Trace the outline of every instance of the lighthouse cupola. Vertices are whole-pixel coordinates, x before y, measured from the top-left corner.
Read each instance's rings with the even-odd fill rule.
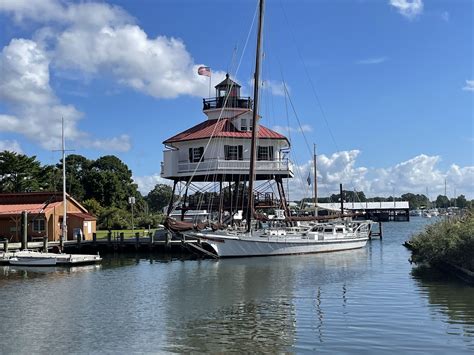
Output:
[[[224,100],[227,95],[229,96],[229,100],[235,100],[239,98],[240,96],[240,90],[241,86],[237,83],[230,79],[229,75],[227,72],[225,80],[215,86],[216,90],[216,97],[219,98],[224,98]]]
[[[244,111],[250,111],[252,108],[252,99],[249,97],[241,97],[240,92],[241,86],[230,78],[229,74],[227,74],[224,80],[215,86],[216,94],[214,98],[203,99],[203,112],[211,119],[216,118],[216,111],[218,116],[225,117],[229,115],[229,117],[233,116]],[[221,113],[219,112],[225,107],[225,112]]]

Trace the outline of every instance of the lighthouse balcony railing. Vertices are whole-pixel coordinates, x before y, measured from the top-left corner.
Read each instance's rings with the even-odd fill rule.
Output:
[[[216,158],[217,159],[210,159],[197,162],[179,161],[175,167],[170,169],[165,166],[163,163],[161,175],[165,177],[172,175],[189,175],[195,173],[203,174],[204,172],[210,174],[228,172],[228,173],[243,174],[248,173],[250,165],[250,160],[228,160]],[[293,165],[287,160],[261,160],[256,162],[256,173],[264,172],[265,173],[293,173]]]
[[[226,97],[219,97],[215,98],[203,98],[203,110],[215,109],[224,107],[229,108],[236,108],[251,109],[253,104],[251,97],[228,97],[226,102]]]

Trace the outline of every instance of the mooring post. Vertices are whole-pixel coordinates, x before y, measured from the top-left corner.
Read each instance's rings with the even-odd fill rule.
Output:
[[[97,234],[95,232],[92,234],[92,238],[93,244],[92,242],[94,249],[96,246],[97,238]]]
[[[43,251],[44,253],[48,253],[48,237],[44,237],[43,240]]]
[[[368,225],[368,237],[370,241],[372,238],[372,229],[371,231],[372,227],[371,229],[372,226],[370,222]]]
[[[153,249],[154,239],[154,233],[149,233],[149,249],[151,250]]]
[[[135,246],[138,251],[140,244],[140,234],[141,233],[137,232],[135,234]]]
[[[383,231],[382,222],[379,222],[379,234],[381,240],[383,236]]]
[[[8,251],[8,246],[9,242],[8,240],[4,240],[3,244],[4,252],[5,253],[9,252]]]
[[[81,249],[81,234],[79,233],[76,234],[77,248],[80,249]]]
[[[121,249],[123,249],[124,243],[124,232],[120,232],[119,236],[120,244]]]
[[[27,240],[28,230],[27,211],[22,211],[21,218],[21,248],[22,250],[27,249]]]
[[[112,244],[112,232],[109,231],[107,235],[107,245],[109,249],[111,248]]]

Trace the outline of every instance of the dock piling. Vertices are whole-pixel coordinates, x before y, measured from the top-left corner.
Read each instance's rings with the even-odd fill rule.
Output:
[[[21,250],[27,249],[27,242],[28,228],[27,211],[22,211],[21,218]]]
[[[43,252],[46,253],[48,252],[48,237],[44,237],[43,240]]]
[[[141,233],[137,232],[135,234],[135,246],[136,250],[138,250],[140,245],[140,234]]]
[[[95,232],[92,234],[93,245],[94,249],[96,247],[97,239],[97,235]]]
[[[3,243],[3,247],[4,253],[8,252],[8,246],[9,242],[8,240],[4,240]]]

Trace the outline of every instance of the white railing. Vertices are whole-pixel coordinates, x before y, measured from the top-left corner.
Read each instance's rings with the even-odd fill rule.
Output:
[[[219,171],[238,171],[245,172],[249,170],[250,164],[250,160],[233,160],[213,159],[211,160],[206,160],[199,163],[193,163],[184,161],[178,162],[178,174],[185,173]],[[256,161],[256,172],[267,172],[278,171],[282,172],[287,171],[292,172],[292,165],[288,161],[278,160],[274,161]]]

